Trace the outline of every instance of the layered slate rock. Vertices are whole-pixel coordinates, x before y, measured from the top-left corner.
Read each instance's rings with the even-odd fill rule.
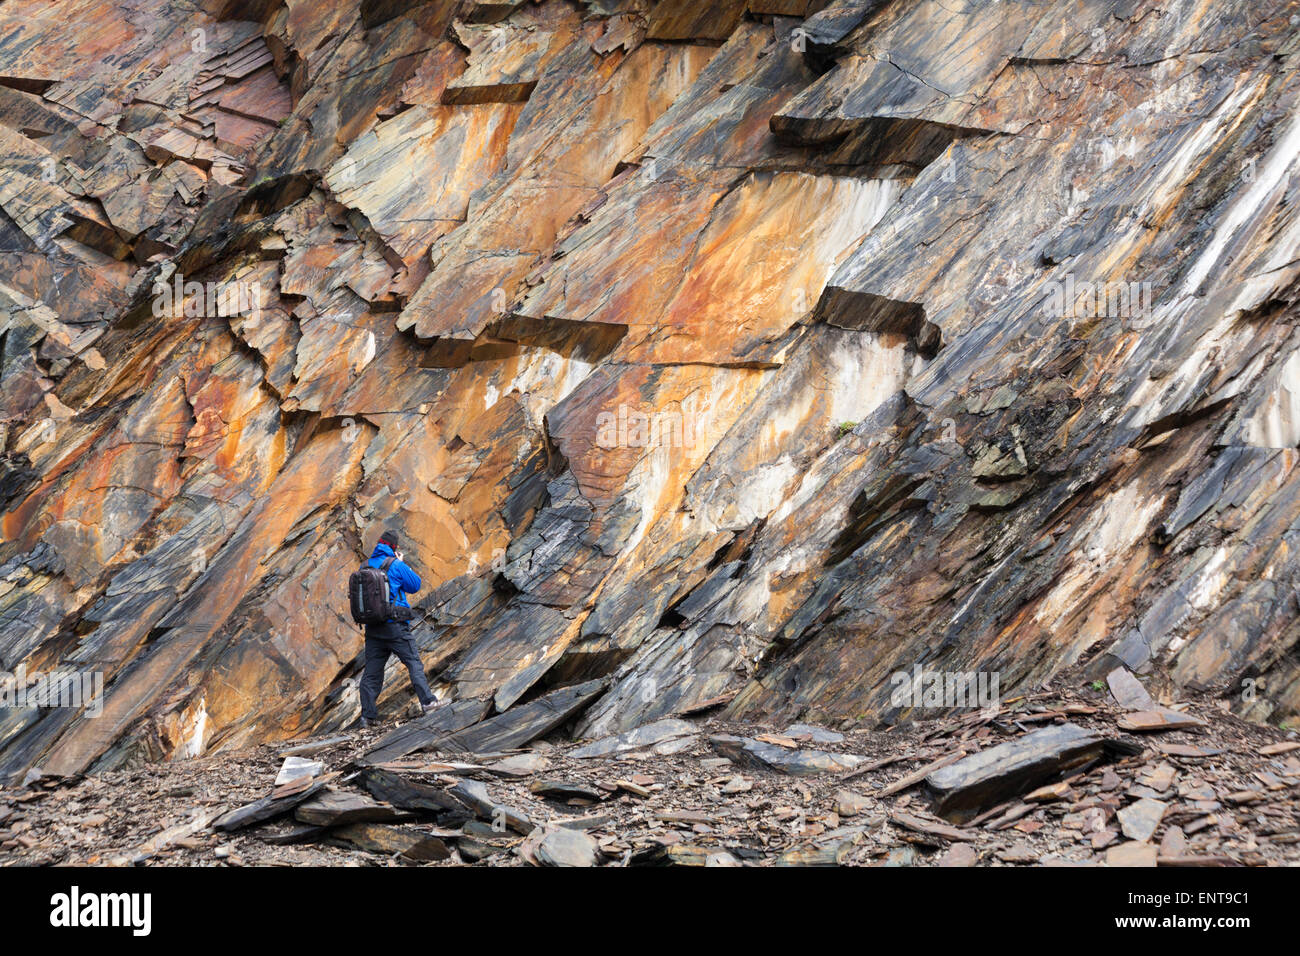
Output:
[[[604,690],[605,682],[598,680],[559,689],[544,695],[531,702],[519,705],[504,713],[439,739],[436,744],[437,749],[450,752],[491,753],[514,749],[554,730],[571,719],[593,701]]]
[[[84,0],[0,12],[0,384],[0,669],[100,674],[102,717],[74,707],[0,711],[0,776],[77,773],[341,730],[357,718],[361,639],[336,596],[382,527],[398,527],[425,582],[413,631],[442,701],[488,701],[495,720],[558,689],[606,678],[607,688],[549,728],[599,738],[704,708],[781,727],[797,720],[843,729],[918,716],[892,695],[897,672],[997,673],[1004,695],[1024,690],[1083,660],[1098,681],[1118,668],[1168,670],[1175,686],[1219,693],[1240,716],[1283,722],[1300,707],[1295,655],[1300,360],[1294,332],[1300,239],[1295,9],[1280,0],[1008,0],[995,4],[892,0],[606,3],[175,4],[130,0],[112,17]],[[389,717],[408,704],[404,682],[391,679],[380,706]]]
[[[471,699],[442,704],[417,720],[404,724],[382,737],[365,755],[365,762],[373,764],[383,763],[403,757],[417,750],[436,746],[440,740],[481,721],[490,711],[490,701]]]

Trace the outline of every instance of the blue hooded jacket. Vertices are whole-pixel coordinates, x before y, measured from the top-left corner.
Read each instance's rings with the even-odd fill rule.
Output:
[[[396,606],[411,607],[405,594],[417,592],[422,586],[421,578],[404,562],[395,560],[388,568],[388,576],[391,602]],[[381,541],[375,547],[368,564],[372,568],[380,568],[384,561],[395,556],[393,549],[386,543]]]

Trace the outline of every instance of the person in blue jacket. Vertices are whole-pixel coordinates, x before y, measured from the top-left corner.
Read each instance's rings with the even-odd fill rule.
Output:
[[[425,712],[435,704],[410,627],[409,611],[381,624],[366,624],[365,631],[364,670],[360,683],[361,727],[372,727],[378,720],[377,699],[382,688],[385,668],[390,655],[395,655],[407,667],[412,685]],[[387,529],[381,536],[368,562],[369,567],[381,568],[386,560],[394,558],[387,571],[392,605],[399,608],[411,608],[407,596],[423,587],[420,577],[404,562],[397,533]]]

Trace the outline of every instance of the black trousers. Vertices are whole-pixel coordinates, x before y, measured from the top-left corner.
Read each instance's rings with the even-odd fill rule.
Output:
[[[407,622],[389,622],[383,625],[366,625],[364,669],[360,684],[361,713],[363,718],[374,720],[378,717],[376,702],[382,688],[385,668],[390,655],[395,655],[407,667],[412,685],[422,705],[428,705],[434,701],[415,642]]]

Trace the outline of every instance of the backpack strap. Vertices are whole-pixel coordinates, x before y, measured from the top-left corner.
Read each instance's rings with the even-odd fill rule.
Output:
[[[396,560],[395,556],[387,558],[381,565],[380,569],[386,572],[389,568],[392,563]]]

